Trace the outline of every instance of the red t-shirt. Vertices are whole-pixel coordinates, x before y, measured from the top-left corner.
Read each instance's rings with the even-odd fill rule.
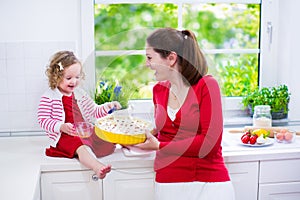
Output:
[[[167,106],[169,93],[170,83],[166,81],[157,83],[153,89],[153,99],[155,107],[155,120],[158,133],[157,137],[160,142],[160,149],[156,154],[154,166],[156,173],[156,181],[161,183],[202,181],[203,182],[221,182],[230,180],[228,172],[223,160],[221,143],[223,130],[223,121],[221,99],[220,90],[217,82],[212,76],[205,76],[196,84],[191,87],[183,104],[177,113],[174,122],[169,118],[167,112]]]

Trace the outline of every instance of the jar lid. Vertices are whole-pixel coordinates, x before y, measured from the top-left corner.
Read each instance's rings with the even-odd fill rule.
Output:
[[[258,110],[263,111],[261,110],[266,111],[270,111],[271,109],[270,105],[258,105],[254,107],[255,112],[256,111]]]

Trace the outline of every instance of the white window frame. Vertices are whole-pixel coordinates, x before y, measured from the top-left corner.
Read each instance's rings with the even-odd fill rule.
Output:
[[[94,0],[82,0],[81,3],[84,4],[81,11],[82,15],[82,30],[86,30],[88,34],[86,34],[82,31],[82,55],[91,55],[90,51],[94,51],[94,55],[89,57],[89,72],[95,74],[95,64],[95,56],[105,55],[106,56],[110,56],[123,54],[130,55],[144,55],[145,51],[141,50],[121,51],[123,50],[113,51],[95,51],[94,46],[94,38],[91,38],[91,29],[94,33],[94,15],[91,20],[91,14],[89,13],[94,4],[112,4],[131,3],[135,4],[142,3],[171,3],[178,4],[179,8],[178,12],[182,12],[181,5],[184,3],[256,3],[261,4],[261,28],[260,49],[252,49],[234,50],[230,49],[214,50],[204,50],[207,54],[224,53],[232,53],[236,52],[243,53],[260,53],[260,66],[259,77],[260,87],[265,87],[273,85],[278,82],[277,74],[278,70],[277,64],[273,58],[277,56],[277,34],[276,29],[278,21],[279,0]],[[223,110],[226,112],[239,112],[242,108],[241,101],[242,97],[223,97]],[[152,105],[152,100],[135,100],[131,102],[135,105],[135,112],[142,113],[151,109]],[[95,77],[89,80],[89,85],[95,85]],[[178,18],[178,28],[182,28],[182,19]],[[88,41],[85,37],[88,35],[89,37]]]

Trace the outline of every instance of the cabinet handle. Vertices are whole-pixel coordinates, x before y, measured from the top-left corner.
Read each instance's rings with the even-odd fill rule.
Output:
[[[273,27],[272,22],[268,21],[270,22],[267,22],[267,33],[269,38],[268,45],[269,51],[271,49],[273,33]]]
[[[92,180],[94,181],[98,181],[99,179],[97,175],[95,174],[92,175]]]

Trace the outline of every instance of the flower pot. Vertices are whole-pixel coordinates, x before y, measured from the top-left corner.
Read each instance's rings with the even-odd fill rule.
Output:
[[[251,117],[253,117],[253,113],[254,114],[252,110],[252,105],[248,105],[247,107],[247,111],[246,109],[248,115]]]
[[[282,110],[278,112],[271,112],[272,118],[274,120],[280,119],[284,119],[288,117],[288,113],[284,113],[284,110]]]

